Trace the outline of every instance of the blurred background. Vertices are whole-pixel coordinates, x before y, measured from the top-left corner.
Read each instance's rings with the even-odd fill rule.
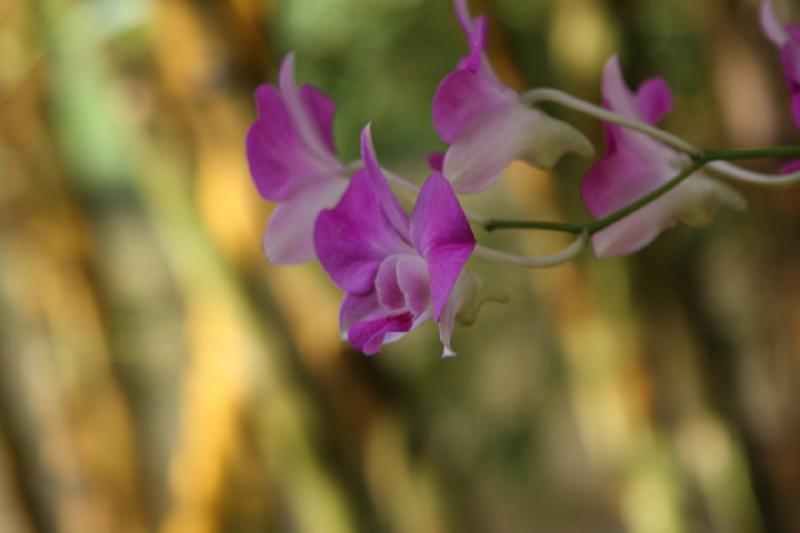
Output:
[[[341,296],[316,264],[284,269],[267,264],[259,247],[271,206],[255,193],[244,156],[244,136],[255,115],[252,93],[259,83],[271,81],[285,52],[297,51],[298,79],[322,87],[337,103],[336,139],[344,161],[356,158],[358,131],[369,120],[385,165],[422,183],[427,153],[443,148],[432,128],[429,109],[436,86],[467,48],[446,0],[0,0],[0,532],[224,532],[373,533],[495,532],[768,533],[800,530],[800,190],[770,191],[740,186],[751,206],[745,214],[722,213],[710,230],[672,229],[641,254],[618,260],[596,260],[588,251],[577,261],[550,270],[524,271],[474,261],[474,266],[513,295],[508,305],[487,304],[474,327],[455,331],[456,358],[444,360],[431,323],[370,359],[340,342],[336,314]],[[709,149],[796,143],[778,55],[758,27],[755,0],[494,0],[471,3],[491,16],[490,56],[504,80],[517,87],[555,86],[596,102],[604,61],[618,52],[630,84],[660,73],[674,86],[677,106],[666,127]],[[589,220],[577,192],[589,162],[568,158],[551,174],[514,164],[496,190],[468,203],[486,214],[579,222]],[[481,242],[520,253],[545,254],[564,246],[564,236],[530,232],[478,233]],[[547,109],[585,130],[602,150],[599,124],[561,108]],[[788,18],[791,5],[775,0],[779,11]]]

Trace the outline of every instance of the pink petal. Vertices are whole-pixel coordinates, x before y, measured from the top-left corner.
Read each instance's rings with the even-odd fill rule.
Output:
[[[497,107],[505,105],[517,98],[516,93],[510,89],[502,90],[490,82],[480,73],[467,70],[459,70],[448,75],[440,84],[435,94],[433,104],[433,119],[436,130],[441,139],[449,143],[454,142],[478,115]]]
[[[641,84],[637,92],[636,97],[637,107],[643,119],[650,124],[656,124],[673,109],[673,97],[672,92],[665,80],[659,77],[655,77],[647,80]]]
[[[427,161],[429,166],[432,170],[440,173],[443,172],[443,167],[445,152],[435,152],[428,157]]]
[[[295,84],[294,65],[294,54],[288,54],[283,61],[279,74],[279,87],[285,104],[298,135],[302,140],[309,152],[322,162],[331,165],[337,164],[338,160],[327,144],[333,144],[326,141],[331,138],[332,133],[328,131],[321,131],[319,119],[325,119],[325,113],[330,112],[324,108],[329,104],[318,100],[315,95],[306,91],[305,100]],[[313,106],[310,110],[307,105],[310,101]],[[319,116],[321,110],[323,116]]]
[[[275,87],[271,85],[262,85],[256,93],[261,116],[251,127],[248,133],[246,144],[247,157],[254,183],[262,196],[273,201],[285,200],[327,181],[338,179],[341,166],[338,162],[332,165],[318,159],[315,155],[311,154],[299,136],[285,103]]]
[[[332,154],[336,154],[336,149],[333,136],[333,122],[336,111],[336,105],[327,95],[317,88],[309,84],[304,84],[299,89],[299,96],[313,123],[318,136],[324,143],[328,151]]]
[[[404,307],[412,312],[416,318],[424,314],[431,304],[431,290],[428,272],[428,266],[424,260],[417,256],[406,255],[399,260],[396,267],[397,284],[403,295],[404,301]]]
[[[411,227],[412,239],[415,247],[428,264],[428,269],[434,313],[434,319],[438,321],[442,310],[464,265],[473,251],[476,243],[467,219],[449,182],[442,175],[433,173],[422,187],[412,216]]]
[[[761,7],[760,14],[760,19],[763,31],[766,35],[775,45],[780,47],[784,45],[789,38],[782,22],[777,18],[770,0],[764,0]]]
[[[403,240],[410,243],[409,230],[409,218],[389,186],[378,163],[371,135],[371,125],[367,125],[362,131],[361,140],[361,153],[369,181],[379,203],[383,214],[385,218]]]
[[[538,168],[551,169],[563,155],[571,151],[585,157],[593,156],[594,148],[584,135],[568,124],[550,117],[537,109],[531,109],[515,101],[506,105],[491,109],[474,118],[470,124],[451,145],[446,154],[444,164],[444,174],[458,193],[467,194],[480,192],[492,186],[512,161],[522,160]]]
[[[359,322],[368,322],[383,317],[386,313],[385,309],[379,304],[376,292],[373,291],[363,295],[348,294],[345,298],[340,309],[340,327],[342,331],[347,332],[352,325]]]
[[[595,234],[591,241],[597,257],[609,257],[626,255],[637,251],[649,244],[663,231],[681,221],[694,225],[706,225],[710,223],[719,207],[723,205],[739,210],[744,209],[745,205],[742,197],[730,188],[700,174],[695,174],[679,186],[651,203],[618,222]]]
[[[680,171],[662,160],[647,160],[633,150],[625,148],[606,156],[593,166],[585,176],[581,186],[581,196],[590,213],[597,218],[607,216],[649,193],[676,175]]]
[[[284,203],[279,204],[272,215],[264,237],[263,248],[268,259],[275,264],[295,264],[304,262],[315,258],[313,235],[314,224],[320,212],[335,205],[346,189],[348,182],[343,179],[335,179],[321,184],[317,188],[299,195]]]
[[[386,311],[409,311],[416,317],[422,315],[430,305],[431,297],[427,266],[426,262],[416,254],[392,255],[383,261],[379,269],[375,282],[376,294],[380,304]]]
[[[372,290],[377,271],[384,258],[392,254],[413,252],[405,236],[398,234],[397,229],[391,222],[377,193],[367,170],[363,169],[354,175],[346,191],[334,209],[323,211],[317,219],[314,231],[314,244],[317,255],[323,267],[337,285],[348,293],[365,294]]]
[[[403,310],[405,306],[405,297],[403,292],[398,283],[398,279],[397,267],[398,263],[403,256],[398,254],[386,258],[380,265],[375,280],[375,289],[378,301],[384,310]]]
[[[373,355],[380,352],[386,336],[392,333],[403,333],[411,330],[414,323],[413,317],[411,313],[406,312],[393,316],[388,316],[369,321],[356,323],[351,326],[348,331],[348,340],[353,346],[366,355]]]
[[[456,16],[467,38],[470,49],[470,55],[461,61],[459,68],[470,70],[474,72],[480,68],[483,54],[486,48],[486,43],[488,31],[488,19],[484,15],[472,20],[466,0],[455,0],[455,4]]]

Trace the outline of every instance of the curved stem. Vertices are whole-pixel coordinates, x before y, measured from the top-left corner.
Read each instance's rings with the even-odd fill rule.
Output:
[[[694,156],[701,156],[703,152],[697,147],[677,136],[651,125],[611,111],[558,90],[549,88],[539,88],[522,93],[521,100],[528,105],[532,105],[542,101],[551,101],[604,121],[611,122],[645,134],[666,144],[678,150]]]
[[[800,183],[800,172],[782,175],[770,174],[762,173],[741,168],[727,161],[717,160],[709,163],[708,168],[718,174],[730,179],[741,182],[756,185],[779,188],[792,186]]]
[[[577,256],[584,248],[588,240],[588,232],[583,231],[574,242],[558,253],[546,256],[536,257],[522,257],[479,245],[477,245],[474,251],[475,256],[486,260],[529,268],[544,268],[556,266],[566,262]]]

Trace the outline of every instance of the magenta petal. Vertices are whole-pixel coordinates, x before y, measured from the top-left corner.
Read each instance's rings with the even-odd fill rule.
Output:
[[[407,255],[401,257],[396,266],[397,285],[403,294],[404,300],[404,307],[410,310],[415,317],[420,317],[429,308],[431,301],[431,292],[427,264],[423,259],[418,256]]]
[[[371,126],[367,125],[362,131],[361,140],[361,154],[369,181],[377,198],[386,221],[392,226],[397,234],[407,242],[410,242],[408,231],[409,225],[409,218],[389,186],[378,163],[371,135]]]
[[[396,311],[410,311],[416,317],[422,315],[430,305],[430,289],[426,262],[416,254],[397,255],[386,258],[380,265],[375,281],[375,287],[378,301],[384,309]]]
[[[348,340],[353,346],[366,355],[373,355],[379,353],[387,334],[407,332],[412,329],[414,320],[411,313],[406,312],[398,315],[385,317],[369,321],[356,323],[351,326],[348,331]]]
[[[411,228],[412,238],[415,247],[428,264],[428,269],[434,313],[434,319],[438,321],[442,310],[463,267],[474,249],[476,243],[467,219],[450,184],[441,174],[433,173],[423,185],[412,215]]]
[[[661,121],[663,117],[671,111],[673,106],[673,97],[672,92],[665,80],[659,77],[655,77],[647,80],[641,84],[636,95],[637,106],[644,120],[651,124],[656,124]]]
[[[590,213],[599,218],[606,216],[647,194],[671,178],[677,173],[662,161],[643,159],[632,150],[626,149],[607,156],[594,165],[585,176],[581,186],[581,196]]]
[[[409,245],[390,222],[376,193],[367,171],[363,170],[354,175],[346,191],[334,209],[323,211],[317,219],[314,232],[314,242],[317,255],[323,267],[337,285],[349,293],[363,294],[372,290],[375,277],[380,264],[386,256],[396,253],[408,253],[411,249]]]
[[[348,294],[341,305],[339,318],[340,320],[340,327],[343,332],[347,332],[352,325],[358,322],[362,322],[371,321],[380,318],[385,315],[386,311],[380,305],[375,291],[362,295]]]
[[[403,256],[398,254],[386,258],[380,265],[375,280],[375,288],[378,300],[381,306],[385,309],[399,310],[405,308],[405,297],[403,292],[398,283],[397,267],[398,263]]]
[[[475,117],[492,108],[506,104],[517,96],[512,89],[502,90],[497,86],[491,83],[480,73],[467,70],[460,70],[449,74],[440,84],[435,94],[433,104],[433,119],[436,130],[441,139],[451,144],[469,125]]]
[[[436,152],[429,155],[427,161],[428,165],[432,170],[440,173],[443,172],[443,167],[445,155],[445,152]]]
[[[336,105],[330,98],[317,88],[309,84],[304,84],[299,89],[299,96],[310,116],[316,129],[317,133],[324,143],[326,148],[332,153],[336,153],[335,145],[333,135],[333,122],[336,110]]]
[[[248,162],[254,182],[261,195],[267,199],[277,201],[285,200],[309,188],[338,174],[338,168],[326,166],[309,154],[297,134],[283,100],[275,87],[270,85],[265,85],[258,89],[259,104],[263,114],[251,127],[248,133],[246,144]]]
[[[472,20],[466,0],[455,0],[455,6],[456,16],[467,38],[470,49],[470,55],[461,61],[460,68],[476,71],[480,68],[483,54],[486,48],[486,43],[488,31],[488,19],[484,15]]]

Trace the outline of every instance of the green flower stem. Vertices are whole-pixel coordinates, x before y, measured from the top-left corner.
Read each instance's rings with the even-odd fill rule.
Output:
[[[562,250],[552,255],[535,257],[523,257],[496,250],[479,245],[477,245],[474,251],[475,257],[490,261],[528,268],[545,268],[557,266],[569,261],[578,255],[585,248],[589,236],[586,231],[582,231],[574,241],[568,246]]]
[[[536,221],[491,220],[489,220],[484,226],[486,230],[490,232],[499,229],[535,229],[562,232],[576,234],[580,234],[586,228],[582,225],[556,222]]]
[[[698,160],[701,159],[707,162],[723,160],[727,161],[760,159],[765,158],[795,158],[800,157],[800,146],[777,146],[773,147],[769,147],[750,149],[716,150],[708,150],[704,151],[703,155],[694,159]]]
[[[693,162],[693,163],[663,185],[625,207],[601,219],[583,226],[570,224],[536,221],[520,221],[490,220],[484,226],[487,231],[492,231],[498,229],[535,229],[579,233],[586,232],[589,236],[594,234],[635,212],[667,193],[705,165],[708,162],[703,159]]]
[[[586,229],[590,235],[594,234],[617,222],[652,202],[673,189],[705,165],[707,161],[702,159],[694,162],[669,181],[631,204],[605,217],[587,225]]]

